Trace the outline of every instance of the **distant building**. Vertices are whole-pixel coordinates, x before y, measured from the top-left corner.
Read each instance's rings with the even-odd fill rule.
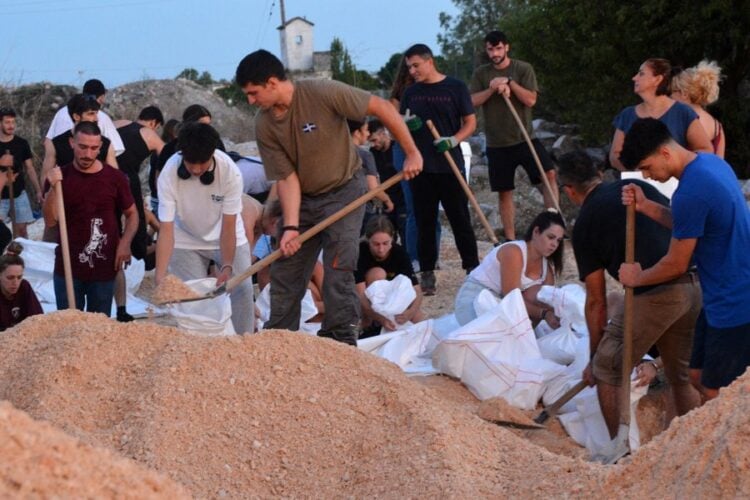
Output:
[[[277,28],[280,33],[281,59],[286,69],[292,73],[296,78],[320,78],[331,79],[330,52],[314,52],[313,35],[313,23],[301,17],[294,17]]]

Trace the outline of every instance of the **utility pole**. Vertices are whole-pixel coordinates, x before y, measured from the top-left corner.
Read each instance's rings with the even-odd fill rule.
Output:
[[[285,11],[284,0],[280,0],[280,7],[281,23],[281,27],[285,26],[286,22]]]

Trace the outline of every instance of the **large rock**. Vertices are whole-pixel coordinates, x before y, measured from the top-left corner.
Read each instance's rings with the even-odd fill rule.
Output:
[[[180,120],[184,109],[191,104],[199,104],[204,106],[211,112],[214,126],[222,136],[236,143],[255,140],[253,114],[245,108],[227,105],[219,96],[209,89],[184,79],[175,80],[147,80],[126,84],[111,90],[107,96],[107,109],[114,119],[135,119],[142,108],[149,105],[156,105],[161,109],[166,120],[173,118]]]

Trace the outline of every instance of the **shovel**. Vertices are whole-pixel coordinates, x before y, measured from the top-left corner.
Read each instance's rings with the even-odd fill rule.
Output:
[[[502,94],[505,101],[523,135],[538,168],[540,172],[540,175],[545,187],[554,203],[557,211],[562,217],[562,212],[560,208],[559,201],[554,193],[538,156],[534,147],[531,139],[523,123],[516,110],[511,103],[510,98]]]
[[[624,425],[629,431],[630,421],[630,400],[632,361],[632,351],[634,304],[634,291],[632,287],[625,287],[625,292],[622,361],[622,391],[620,403],[620,422],[621,432]],[[636,216],[634,203],[627,206],[626,219],[626,239],[625,262],[631,264],[635,262],[635,220]]]
[[[366,193],[354,200],[337,212],[329,216],[294,239],[302,244],[366,203],[384,191],[402,180],[404,175],[402,171],[380,184],[377,188]],[[163,303],[167,304],[182,303],[210,299],[231,291],[243,281],[283,256],[282,250],[278,249],[252,265],[240,274],[232,278],[214,290],[201,297],[178,299]]]
[[[538,424],[542,424],[547,421],[550,417],[555,416],[563,405],[564,405],[584,389],[587,385],[585,381],[581,380],[576,385],[571,388],[558,399],[550,405],[548,406],[532,420]]]
[[[488,236],[491,240],[494,246],[498,246],[499,242],[496,237],[492,228],[483,213],[475,197],[455,162],[449,151],[444,152],[445,157],[463,189],[476,213]],[[435,139],[439,139],[441,137],[431,120],[426,120],[426,124]]]
[[[68,308],[72,309],[76,308],[75,296],[74,292],[71,261],[70,256],[65,209],[63,195],[62,181],[55,183],[55,191],[57,204],[58,222],[60,237],[61,252],[63,259],[63,264],[67,298],[68,298]]]

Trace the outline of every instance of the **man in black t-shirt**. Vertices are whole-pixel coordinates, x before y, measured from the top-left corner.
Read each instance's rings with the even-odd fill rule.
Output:
[[[435,295],[436,283],[434,272],[438,256],[437,243],[433,237],[438,223],[438,207],[441,203],[450,223],[462,262],[462,267],[468,272],[479,264],[476,240],[471,223],[468,207],[468,199],[444,155],[447,150],[459,167],[463,170],[463,156],[459,147],[460,142],[470,136],[476,128],[476,117],[467,86],[463,82],[438,72],[431,51],[426,45],[418,44],[409,48],[404,55],[408,69],[415,83],[406,89],[400,104],[402,113],[407,117],[416,116],[423,121],[431,120],[441,135],[436,141],[426,126],[419,128],[410,125],[410,129],[424,161],[423,174],[410,180],[419,237],[418,246],[422,286],[425,295]]]
[[[0,113],[0,156],[5,158],[2,168],[7,168],[9,174],[11,168],[14,175],[13,190],[15,218],[14,222],[17,235],[26,239],[27,235],[26,227],[29,223],[34,222],[34,218],[29,197],[26,192],[24,169],[33,187],[37,202],[41,205],[42,197],[39,182],[32,161],[32,154],[28,141],[16,135],[16,112],[10,108],[1,108]],[[10,191],[7,185],[2,191],[2,202],[0,202],[0,218],[8,221]]]
[[[621,302],[608,323],[605,271],[617,280],[620,265],[625,259],[625,230],[626,208],[622,203],[622,186],[632,183],[639,184],[648,199],[667,205],[668,201],[655,187],[641,181],[629,180],[604,184],[598,171],[586,153],[574,152],[559,157],[559,177],[563,190],[574,204],[582,207],[573,231],[573,245],[580,276],[586,287],[586,317],[590,338],[591,362],[584,371],[583,378],[591,385],[596,384],[602,413],[612,438],[624,439],[622,429],[618,429],[619,417],[622,356],[623,308]],[[637,363],[654,344],[658,347],[675,400],[677,413],[683,415],[699,404],[698,394],[689,383],[688,369],[694,325],[701,307],[701,295],[696,273],[689,272],[674,281],[654,286],[635,288],[633,351],[632,364]],[[647,267],[659,261],[667,252],[671,239],[671,231],[643,215],[637,215],[635,227],[635,260]]]
[[[370,151],[373,155],[381,183],[397,174],[393,160],[393,141],[389,133],[380,120],[374,119],[368,121],[370,136]],[[399,183],[386,190],[394,206],[394,210],[386,214],[398,232],[401,246],[407,247],[406,238],[406,225],[407,215],[404,197],[401,184]]]

